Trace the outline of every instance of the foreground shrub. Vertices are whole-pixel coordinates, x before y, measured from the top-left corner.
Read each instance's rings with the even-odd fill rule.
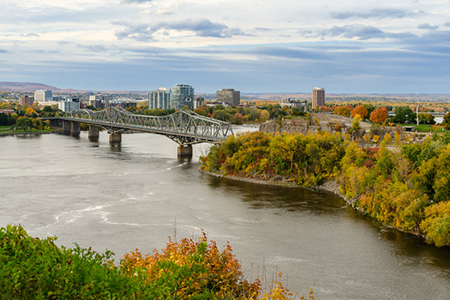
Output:
[[[0,228],[0,294],[2,299],[92,299],[133,298],[134,292],[139,290],[139,284],[132,278],[121,275],[119,269],[114,266],[110,260],[112,253],[99,254],[89,249],[83,249],[77,246],[73,249],[60,248],[54,243],[56,238],[41,239],[30,237],[22,227],[8,225],[7,228]]]
[[[84,249],[77,246],[73,249],[60,248],[54,243],[57,237],[42,239],[30,237],[22,227],[9,225],[0,229],[0,299],[205,299],[258,299],[261,293],[260,280],[250,283],[243,278],[240,264],[233,253],[231,246],[227,244],[221,252],[215,242],[207,240],[206,235],[201,236],[198,241],[184,239],[180,242],[169,241],[166,248],[160,253],[155,250],[152,255],[143,255],[137,250],[125,255],[117,267],[111,259],[112,253],[108,251],[103,255],[88,249]],[[293,294],[278,282],[274,281],[275,287],[259,299],[288,299]],[[308,297],[313,300],[312,293]]]

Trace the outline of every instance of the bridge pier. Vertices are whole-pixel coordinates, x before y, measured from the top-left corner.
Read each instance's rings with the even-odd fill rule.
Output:
[[[178,148],[178,157],[192,157],[193,153],[192,145],[180,145]]]
[[[78,122],[71,122],[71,129],[70,134],[73,136],[79,136],[80,134],[80,123]]]
[[[63,134],[70,135],[71,129],[71,123],[72,122],[63,120],[62,123]]]
[[[116,144],[116,143],[120,144],[122,140],[122,134],[120,133],[111,133],[109,139],[110,143],[112,144]]]
[[[89,125],[89,129],[88,138],[92,141],[98,141],[99,137],[99,126]]]

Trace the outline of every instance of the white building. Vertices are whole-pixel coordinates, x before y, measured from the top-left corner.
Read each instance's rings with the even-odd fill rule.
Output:
[[[44,101],[42,102],[48,101],[52,101],[53,99],[52,91],[50,90],[36,90],[34,93],[34,100],[37,102],[39,102]]]
[[[79,110],[80,108],[80,103],[79,99],[67,98],[60,102],[58,102],[58,108],[63,111],[65,112],[69,112]]]
[[[170,109],[170,102],[171,90],[167,88],[160,88],[157,90],[155,90],[148,94],[148,108],[151,109],[156,109],[158,108],[167,110]]]

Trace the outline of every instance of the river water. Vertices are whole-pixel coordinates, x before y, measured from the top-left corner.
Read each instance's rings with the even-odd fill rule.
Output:
[[[177,144],[162,136],[147,134],[123,134],[122,147],[110,147],[106,133],[101,133],[99,142],[90,142],[84,131],[79,138],[55,134],[29,137],[0,137],[0,226],[11,224],[22,225],[30,235],[39,237],[58,236],[58,244],[70,247],[76,242],[83,247],[93,247],[96,251],[112,250],[118,257],[138,247],[144,254],[164,247],[168,237],[199,237],[202,229],[222,247],[228,240],[242,265],[247,279],[265,276],[267,283],[278,270],[284,272],[283,281],[292,290],[304,295],[312,288],[317,299],[450,299],[450,249],[431,246],[417,238],[384,227],[348,207],[343,200],[331,193],[269,186],[212,177],[198,172],[198,156],[207,152],[208,145],[195,145],[193,160],[183,161],[176,159]]]

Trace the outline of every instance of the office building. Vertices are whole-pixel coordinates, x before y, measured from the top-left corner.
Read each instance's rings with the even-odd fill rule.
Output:
[[[170,108],[179,109],[183,109],[186,105],[189,109],[193,110],[194,106],[194,89],[192,86],[183,84],[177,84],[176,86],[172,88],[170,98]]]
[[[75,111],[80,109],[80,100],[77,98],[72,98],[68,97],[63,100],[59,102],[58,103],[58,108],[63,111],[66,112],[70,112]]]
[[[314,109],[317,107],[326,105],[325,104],[325,88],[321,87],[316,87],[312,92],[312,109]]]
[[[226,103],[231,106],[236,106],[240,104],[240,92],[233,89],[222,89],[221,91],[217,91],[216,94],[216,101],[219,102]]]
[[[107,95],[97,94],[98,95],[93,95],[89,96],[89,106],[91,106],[95,109],[101,109],[108,108],[109,106],[109,101],[111,100],[111,96]]]
[[[53,101],[53,97],[52,92],[51,90],[36,90],[34,93],[34,101],[38,102],[42,102]]]
[[[29,105],[31,106],[34,102],[34,97],[29,96],[27,95],[19,97],[19,104],[22,105]]]
[[[151,109],[157,109],[157,108],[166,110],[170,109],[170,95],[171,93],[170,89],[164,88],[160,88],[157,90],[155,90],[148,94],[148,108]]]

